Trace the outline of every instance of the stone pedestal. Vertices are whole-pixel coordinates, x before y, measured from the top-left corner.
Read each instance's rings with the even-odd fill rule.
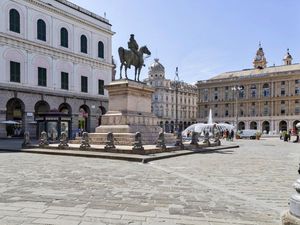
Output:
[[[102,122],[101,126],[97,127],[95,133],[90,135],[91,143],[98,144],[105,143],[107,134],[108,132],[112,132],[114,135],[116,145],[127,145],[131,146],[134,141],[134,136],[136,132],[140,132],[142,135],[142,140],[143,144],[155,144],[159,135],[161,129],[158,125],[158,118],[151,113],[151,102],[154,89],[145,84],[129,80],[118,80],[112,82],[108,85],[106,87],[109,93],[109,109],[107,113],[102,116]],[[166,141],[168,143],[175,143],[175,137],[171,134],[167,134]]]
[[[291,199],[290,200],[290,207],[289,211],[286,211],[282,216],[282,224],[285,225],[300,225],[300,179],[298,179],[294,184],[293,186],[295,189],[297,193],[292,195]]]
[[[282,218],[282,225],[300,225],[300,218],[298,218],[294,216],[288,211],[287,211],[283,213]]]

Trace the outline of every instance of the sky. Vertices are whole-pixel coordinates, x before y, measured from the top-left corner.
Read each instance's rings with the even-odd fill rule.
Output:
[[[112,29],[115,33],[112,40],[113,55],[117,65],[117,78],[118,76],[120,63],[117,50],[119,46],[126,47],[131,33],[135,34],[135,38],[140,46],[146,45],[153,54],[145,60],[146,68],[142,68],[141,78],[147,78],[149,66],[154,62],[154,58],[159,58],[159,62],[165,67],[165,71],[167,79],[174,79],[176,67],[178,67],[180,80],[190,83],[194,83],[200,80],[205,80],[224,72],[253,68],[252,62],[258,48],[259,41],[261,42],[269,66],[282,65],[282,60],[288,47],[293,58],[293,63],[300,63],[300,0],[294,0],[69,0],[72,2],[97,14],[106,17],[112,25]],[[133,68],[129,73],[133,76]]]

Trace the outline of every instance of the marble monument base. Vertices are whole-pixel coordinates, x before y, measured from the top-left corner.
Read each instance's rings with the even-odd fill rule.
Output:
[[[115,145],[132,145],[134,141],[135,132],[140,132],[142,136],[142,143],[146,145],[151,145],[156,144],[161,128],[158,124],[158,119],[151,111],[151,102],[154,89],[145,84],[129,80],[117,80],[106,86],[109,93],[109,110],[106,114],[102,116],[102,124],[98,127],[96,129],[95,133],[90,134],[91,144],[104,144],[106,141],[108,131],[114,133]],[[166,144],[175,144],[176,139],[174,135],[165,133]]]

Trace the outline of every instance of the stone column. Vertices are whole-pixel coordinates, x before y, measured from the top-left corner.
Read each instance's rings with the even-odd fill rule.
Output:
[[[293,195],[292,196],[290,200],[290,209],[282,214],[282,224],[285,225],[300,225],[300,179],[298,179],[294,184],[293,186],[295,189],[297,193]]]

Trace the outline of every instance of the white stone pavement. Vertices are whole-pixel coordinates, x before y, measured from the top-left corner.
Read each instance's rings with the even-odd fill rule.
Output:
[[[7,152],[0,152],[0,225],[12,224],[16,225],[23,224],[59,224],[63,225],[120,224],[149,225],[154,224],[195,224],[199,225],[252,224],[280,224],[280,213],[288,208],[288,199],[294,191],[292,185],[298,176],[297,172],[300,159],[300,144],[286,143],[277,139],[270,138],[259,140],[237,140],[241,148],[170,158],[145,164],[123,161],[94,158],[87,158]]]

